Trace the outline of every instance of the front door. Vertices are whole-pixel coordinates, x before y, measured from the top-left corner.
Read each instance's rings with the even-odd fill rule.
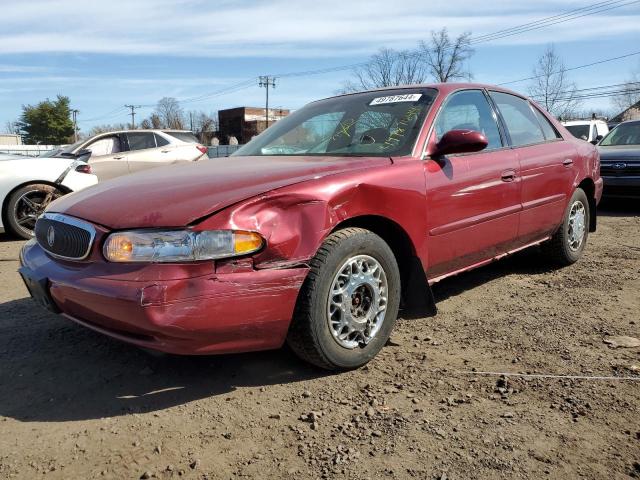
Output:
[[[98,177],[99,181],[102,181],[129,173],[127,158],[127,152],[124,151],[123,144],[119,135],[107,135],[96,139],[84,147],[84,149],[92,151],[88,161],[93,173]]]
[[[486,149],[478,153],[446,156],[425,161],[427,192],[427,211],[429,264],[428,273],[430,281],[494,257],[509,250],[516,241],[521,206],[520,195],[520,171],[517,154],[509,148],[498,125],[496,115],[483,90],[463,90],[452,94],[445,102],[436,120],[430,141],[435,143],[449,130],[468,129],[482,132],[490,142]]]

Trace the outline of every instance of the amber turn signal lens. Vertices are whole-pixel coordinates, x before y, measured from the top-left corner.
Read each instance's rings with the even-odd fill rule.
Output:
[[[263,243],[262,237],[258,234],[254,232],[242,231],[234,231],[234,253],[240,255],[254,252],[258,250],[262,247]]]
[[[133,245],[131,240],[124,235],[117,235],[110,239],[107,245],[106,251],[106,255],[111,261],[124,262],[130,260],[133,250]]]

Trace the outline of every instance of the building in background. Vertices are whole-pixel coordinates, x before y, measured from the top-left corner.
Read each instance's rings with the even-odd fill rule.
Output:
[[[611,119],[610,122],[615,124],[626,121],[633,120],[640,120],[640,102],[637,102]]]
[[[22,145],[22,139],[20,135],[7,133],[0,133],[0,145]]]
[[[229,144],[229,141],[232,137],[236,139],[239,144],[245,144],[268,127],[264,108],[246,107],[239,107],[218,111],[219,128],[218,137],[222,144]],[[287,116],[291,112],[287,109],[275,108],[270,108],[268,116],[268,124],[271,125],[276,121]]]

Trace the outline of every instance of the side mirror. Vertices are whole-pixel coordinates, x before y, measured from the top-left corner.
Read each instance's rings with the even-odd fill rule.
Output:
[[[436,157],[453,154],[469,153],[481,151],[488,146],[488,139],[481,133],[474,130],[450,130],[444,134],[431,153],[431,157]]]
[[[91,156],[92,152],[90,149],[80,149],[76,154],[78,158],[86,156]]]
[[[601,135],[597,135],[595,139],[594,140],[589,143],[591,143],[595,145],[601,141],[604,137]]]

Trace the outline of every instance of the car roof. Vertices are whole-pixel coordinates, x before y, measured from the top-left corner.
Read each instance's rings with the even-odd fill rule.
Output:
[[[186,133],[193,134],[193,132],[189,130],[171,129],[130,129],[128,130],[116,130],[112,131],[104,132],[94,135],[95,136],[111,134],[127,133],[144,132],[167,133]]]
[[[445,95],[458,90],[465,89],[488,89],[518,96],[524,98],[529,98],[525,95],[496,85],[468,82],[448,82],[446,83],[431,83],[404,85],[383,87],[353,92],[346,93],[325,98],[323,100],[358,94],[376,92],[380,91],[381,92],[392,90],[412,89],[421,88],[429,88],[437,90]]]
[[[579,120],[565,121],[561,123],[566,126],[581,125],[589,125],[593,122],[596,122],[607,123],[602,120],[596,119],[591,119],[587,120]]]

